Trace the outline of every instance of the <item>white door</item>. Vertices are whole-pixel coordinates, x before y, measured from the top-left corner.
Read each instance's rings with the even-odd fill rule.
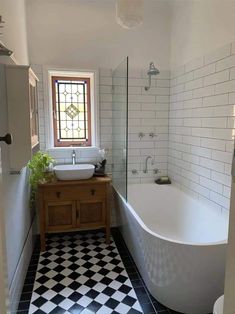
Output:
[[[4,183],[6,172],[8,169],[7,164],[8,146],[5,142],[1,137],[4,137],[7,133],[7,110],[5,90],[5,77],[4,73],[3,66],[0,65],[0,313],[9,313],[8,304],[8,294],[7,273],[7,269],[5,237],[5,218],[4,211],[5,213],[4,188]]]

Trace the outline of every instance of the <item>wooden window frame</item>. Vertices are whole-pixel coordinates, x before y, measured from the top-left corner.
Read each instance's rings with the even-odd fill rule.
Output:
[[[52,87],[52,94],[53,124],[53,128],[54,146],[57,147],[90,147],[92,142],[91,127],[91,97],[90,82],[90,78],[86,77],[78,77],[58,76],[53,76],[51,77]],[[57,136],[57,125],[56,104],[56,91],[55,84],[56,80],[75,81],[86,81],[87,87],[87,111],[88,133],[88,141],[58,141]]]

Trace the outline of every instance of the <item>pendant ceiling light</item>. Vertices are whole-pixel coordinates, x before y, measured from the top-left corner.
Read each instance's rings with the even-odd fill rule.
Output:
[[[135,28],[136,26],[140,25],[143,21],[143,0],[116,0],[116,15],[117,23],[123,27],[127,29]]]

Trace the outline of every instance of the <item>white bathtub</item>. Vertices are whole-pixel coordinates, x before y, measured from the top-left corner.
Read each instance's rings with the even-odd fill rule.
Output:
[[[225,256],[228,228],[228,216],[208,207],[171,185],[141,184],[136,184],[128,186],[128,203],[116,192],[116,213],[119,226],[126,243],[150,292],[158,301],[172,309],[186,314],[206,314],[212,312],[215,300],[223,293],[224,287],[225,263]]]

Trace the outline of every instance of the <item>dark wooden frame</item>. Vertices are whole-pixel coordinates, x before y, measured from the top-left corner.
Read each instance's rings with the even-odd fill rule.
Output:
[[[52,95],[53,115],[53,126],[54,146],[57,147],[62,147],[79,146],[77,147],[84,146],[91,146],[91,109],[90,82],[90,78],[84,77],[77,77],[57,76],[53,76],[51,77],[52,81]],[[56,108],[56,95],[55,82],[56,80],[75,81],[86,81],[87,87],[87,109],[88,137],[88,141],[65,141],[61,142],[57,140],[57,129]]]

